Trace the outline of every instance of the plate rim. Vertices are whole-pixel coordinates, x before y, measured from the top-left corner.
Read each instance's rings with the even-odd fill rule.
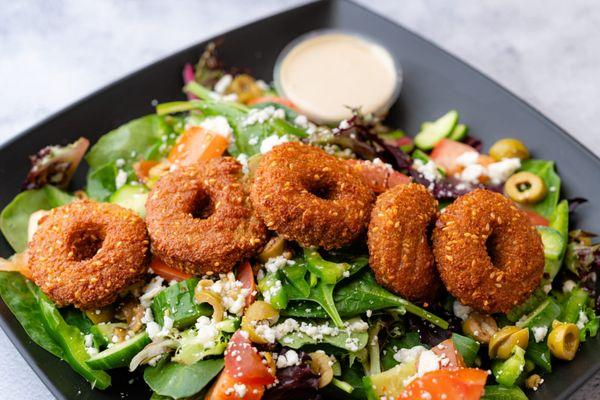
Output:
[[[431,40],[419,34],[386,16],[368,8],[364,5],[353,0],[311,0],[298,5],[285,8],[278,12],[254,19],[225,31],[220,32],[186,47],[175,50],[132,71],[128,72],[112,81],[93,90],[88,94],[78,98],[22,130],[0,145],[0,151],[12,145],[46,124],[110,89],[119,85],[130,78],[182,53],[188,52],[199,46],[210,42],[231,33],[262,23],[267,20],[308,7],[320,4],[328,4],[335,7],[345,3],[358,8],[363,12],[395,26],[411,36],[413,40],[417,40],[443,55],[447,58],[458,62],[506,94],[531,116],[550,128],[558,132],[580,151],[596,162],[600,164],[600,156],[596,154],[552,119],[519,96],[462,58],[437,45]],[[29,349],[30,345],[39,347],[28,335],[18,321],[6,303],[0,299],[2,310],[0,310],[0,326],[7,337],[19,354],[53,396],[58,399],[67,399],[48,376],[42,367],[38,365]],[[589,368],[569,385],[565,390],[558,395],[557,399],[565,399],[578,390],[594,376],[600,369],[600,361],[595,365]],[[31,344],[18,338],[20,332]],[[8,311],[11,315],[7,318],[4,311]],[[10,326],[16,325],[15,330]]]

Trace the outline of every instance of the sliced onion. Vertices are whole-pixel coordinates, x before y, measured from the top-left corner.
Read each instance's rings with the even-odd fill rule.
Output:
[[[149,344],[132,358],[129,366],[129,370],[133,371],[139,366],[147,363],[154,358],[163,354],[168,353],[178,347],[179,343],[177,340],[169,339],[164,339],[164,340],[153,342]]]

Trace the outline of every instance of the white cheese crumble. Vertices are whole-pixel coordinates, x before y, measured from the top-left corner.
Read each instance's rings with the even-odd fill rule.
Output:
[[[579,312],[579,316],[578,320],[576,324],[580,331],[581,330],[585,327],[586,324],[589,320],[587,316],[583,310],[580,310]]]
[[[344,130],[342,129],[346,129],[350,128],[350,125],[348,121],[344,119],[339,123],[338,128]]]
[[[88,334],[84,336],[85,349],[87,353],[91,356],[96,356],[94,355],[98,354],[98,349],[94,348],[93,336],[92,334]]]
[[[233,135],[233,131],[226,118],[222,116],[216,116],[212,117],[209,117],[203,120],[200,124],[201,127],[211,132],[215,133],[228,139]]]
[[[439,171],[437,166],[434,162],[430,160],[426,163],[419,159],[415,159],[413,163],[413,167],[419,172],[428,180],[433,183],[433,182],[438,181],[442,177]]]
[[[419,345],[411,348],[403,348],[398,350],[393,356],[394,360],[400,363],[406,362],[410,362],[415,360],[419,357],[422,352],[428,350],[424,347]]]
[[[237,160],[242,166],[242,172],[245,174],[249,174],[248,155],[244,153],[242,153],[238,155]]]
[[[115,185],[116,189],[119,189],[127,183],[128,176],[126,172],[122,169],[118,169],[117,174],[115,178]]]
[[[521,164],[520,159],[516,158],[507,158],[497,162],[493,163],[487,166],[486,175],[489,177],[491,184],[496,185],[500,184],[506,181],[516,170],[520,168]]]
[[[437,370],[440,368],[440,360],[438,356],[434,352],[430,350],[425,351],[421,352],[418,362],[417,369],[417,374],[420,376],[424,375],[425,373]]]
[[[298,354],[295,350],[288,350],[285,354],[281,354],[277,357],[276,366],[278,369],[282,369],[291,366],[299,365],[301,361]]]
[[[570,293],[576,287],[576,283],[572,280],[568,280],[564,282],[562,289],[563,293]]]
[[[266,340],[271,338],[270,343],[283,338],[285,336],[294,332],[300,332],[320,342],[326,336],[336,336],[341,333],[345,333],[349,335],[355,332],[366,332],[368,329],[368,324],[359,318],[355,318],[344,322],[344,328],[339,328],[334,326],[330,326],[328,322],[318,325],[306,322],[299,322],[292,318],[287,318],[286,320],[270,328],[259,325],[257,327],[261,333],[267,333],[269,338],[261,335]],[[355,345],[352,342],[351,346]]]
[[[245,384],[240,384],[236,383],[233,385],[233,389],[235,394],[238,398],[244,398],[247,392],[247,389]]]
[[[296,261],[290,260],[289,260],[282,255],[275,257],[273,257],[268,259],[264,266],[267,271],[271,273],[274,273],[281,269],[287,265],[294,265]]]
[[[163,285],[164,279],[159,276],[155,276],[144,288],[144,292],[139,299],[142,306],[146,308],[150,307],[153,298],[166,288]]]
[[[453,304],[453,311],[455,315],[456,316],[462,320],[465,321],[469,316],[472,311],[471,307],[463,305],[458,301],[456,299]]]
[[[214,90],[217,94],[222,95],[227,89],[230,85],[233,79],[231,74],[225,74],[218,80],[214,87]]]
[[[350,351],[355,352],[359,350],[359,339],[357,338],[350,337],[346,339],[345,344],[346,349],[347,349]]]
[[[522,165],[518,158],[508,158],[485,166],[478,163],[480,154],[473,151],[467,151],[456,158],[457,164],[464,167],[464,169],[456,175],[460,180],[470,183],[475,184],[479,183],[481,177],[486,176],[489,178],[491,184],[496,185],[500,184],[505,181]]]
[[[211,285],[203,287],[202,290],[208,290],[220,296],[223,305],[230,314],[241,315],[242,312],[245,305],[245,300],[251,289],[244,288],[242,282],[236,280],[234,274],[230,272],[226,274],[220,274],[219,279]]]
[[[217,342],[220,332],[216,325],[215,321],[211,318],[204,316],[200,316],[197,320],[195,326],[197,330],[196,336],[197,342],[204,346],[204,348],[211,348],[215,346]]]
[[[276,133],[267,137],[262,141],[259,149],[261,154],[264,154],[272,150],[272,148],[276,146],[290,141],[290,138],[286,135],[278,136]]]
[[[306,129],[309,127],[309,123],[308,118],[304,115],[298,115],[294,120],[294,124],[302,128]]]
[[[279,119],[285,119],[285,112],[283,109],[272,107],[274,106],[269,106],[262,108],[255,108],[251,109],[243,122],[243,126],[248,126],[253,125],[258,123],[262,124],[270,119],[274,118]]]
[[[538,343],[544,340],[548,332],[548,328],[545,326],[541,326],[539,327],[534,327],[532,328],[532,332],[534,336],[535,342]]]

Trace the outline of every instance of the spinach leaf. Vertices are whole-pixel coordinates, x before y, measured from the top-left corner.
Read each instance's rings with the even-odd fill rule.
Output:
[[[27,241],[28,237],[27,233],[29,218],[32,213],[39,210],[48,210],[68,203],[72,201],[74,197],[50,185],[46,185],[40,189],[30,190],[25,191],[17,195],[4,209],[0,215],[0,229],[9,243],[16,252],[23,252],[27,247]]]
[[[306,300],[317,303],[326,314],[321,317],[329,316],[338,328],[343,328],[343,321],[336,307],[336,305],[333,299],[333,292],[336,284],[326,284],[323,280],[319,280],[315,286],[311,287],[308,296],[305,296],[297,290],[288,290],[288,300]]]
[[[151,307],[155,321],[162,326],[165,313],[168,311],[170,318],[173,319],[173,326],[178,329],[183,329],[193,325],[196,320],[201,316],[209,316],[212,312],[212,307],[205,303],[199,304],[194,301],[194,291],[199,279],[197,278],[191,278],[184,281],[179,282],[163,290],[153,298]]]
[[[337,310],[340,316],[347,317],[359,315],[365,313],[369,310],[373,311],[388,308],[397,308],[403,311],[409,312],[446,330],[449,324],[446,321],[414,304],[389,292],[377,284],[373,275],[369,270],[359,274],[347,284],[345,284],[335,291],[333,305]],[[299,317],[314,318],[322,318],[326,317],[328,313],[323,308],[311,306],[309,302],[303,301],[296,301],[290,303],[286,309],[281,311],[283,315]],[[294,298],[294,300],[308,300],[305,298]],[[312,293],[315,288],[310,290],[312,295]],[[319,303],[319,301],[310,299]]]
[[[176,399],[188,397],[197,394],[213,380],[222,369],[224,365],[224,359],[218,359],[203,360],[191,365],[185,365],[172,362],[168,362],[165,357],[155,367],[147,367],[144,371],[144,380],[155,393],[162,396],[167,396]]]
[[[543,181],[548,191],[545,198],[541,201],[531,206],[532,209],[547,219],[550,219],[555,210],[559,200],[561,184],[561,179],[555,171],[554,165],[554,161],[540,160],[524,160],[519,171],[525,171],[530,172],[540,177]]]
[[[117,189],[116,186],[117,168],[115,162],[109,162],[109,163],[89,173],[87,180],[86,193],[91,198],[100,201],[104,201],[110,197]]]
[[[6,304],[17,319],[30,338],[38,345],[59,358],[63,359],[63,351],[59,344],[50,336],[44,323],[42,314],[33,292],[36,287],[19,273],[15,272],[0,272],[0,295]]]
[[[83,311],[77,309],[73,307],[69,307],[60,309],[61,314],[67,324],[71,325],[79,329],[83,334],[87,334],[91,333],[91,328],[93,324]]]
[[[357,351],[364,348],[368,341],[368,332],[350,332],[345,330],[341,330],[335,335],[323,335],[323,339],[318,339],[303,332],[293,332],[278,339],[279,343],[290,348],[297,349],[307,345],[316,345],[321,343],[330,345],[341,349],[348,350],[347,342],[350,338],[358,349],[352,351]]]
[[[31,282],[27,281],[36,300],[41,311],[45,325],[50,336],[59,344],[63,351],[63,358],[72,368],[94,386],[104,390],[111,385],[111,377],[106,372],[102,371],[94,370],[88,366],[86,362],[91,356],[87,353],[83,334],[79,329],[66,323],[58,309],[46,296],[40,289]]]
[[[146,151],[163,138],[173,131],[172,127],[166,122],[164,117],[153,114],[133,120],[102,136],[94,146],[90,150],[86,156],[86,160],[90,167],[90,173],[103,166],[118,159],[129,160],[136,160],[142,157]]]

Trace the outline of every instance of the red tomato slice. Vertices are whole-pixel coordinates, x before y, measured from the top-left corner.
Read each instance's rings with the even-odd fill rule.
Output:
[[[392,187],[400,185],[407,184],[411,182],[411,178],[408,176],[396,171],[392,171],[394,172],[391,172],[388,178],[388,188],[392,188]]]
[[[355,171],[359,173],[365,180],[376,194],[379,194],[394,186],[408,183],[412,180],[408,176],[396,171],[391,171],[387,166],[373,163],[369,161],[361,160],[355,160],[351,159],[347,161]]]
[[[246,298],[246,306],[248,306],[254,302],[256,295],[256,285],[252,268],[250,262],[246,260],[244,261],[238,266],[236,279],[242,282],[244,289],[249,289],[249,293]]]
[[[150,264],[150,268],[158,275],[168,281],[180,281],[188,279],[192,277],[192,275],[180,270],[170,267],[159,258],[154,255]]]
[[[171,150],[167,158],[170,162],[182,165],[189,165],[221,156],[227,150],[228,144],[228,139],[219,134],[207,130],[197,125],[186,130],[177,140],[174,146]]]
[[[257,349],[253,347],[246,333],[239,330],[231,337],[225,355],[225,371],[233,377],[237,381],[242,383],[259,384],[267,385],[271,384],[275,381],[275,377],[270,371],[263,359],[258,353]]]
[[[544,217],[534,211],[525,209],[523,211],[526,213],[530,220],[533,226],[549,226],[549,221]]]
[[[477,152],[477,150],[469,145],[448,139],[442,139],[433,149],[429,157],[439,166],[445,169],[445,170],[448,175],[452,175],[460,170],[460,165],[455,161],[459,156],[466,152]]]
[[[246,103],[249,105],[253,105],[263,103],[275,103],[280,104],[289,108],[297,112],[300,112],[296,107],[290,100],[283,98],[275,96],[262,96],[264,97],[259,97],[251,100]]]
[[[426,398],[433,400],[479,400],[483,394],[486,381],[488,376],[487,372],[480,369],[472,368],[465,368],[454,370],[440,370],[429,372],[411,382],[400,396],[399,399],[421,400]]]
[[[141,160],[132,165],[138,179],[142,182],[146,182],[148,178],[150,169],[159,164],[159,161],[147,160]]]
[[[440,363],[440,369],[447,369],[452,370],[454,369],[465,368],[466,364],[463,358],[454,345],[452,339],[447,339],[435,346],[431,350],[442,360]]]
[[[223,371],[204,398],[204,400],[227,400],[240,399],[240,397],[236,391],[236,387],[242,390],[244,394],[243,399],[246,400],[260,400],[265,390],[264,384],[244,384],[237,381],[230,375],[224,371]]]

